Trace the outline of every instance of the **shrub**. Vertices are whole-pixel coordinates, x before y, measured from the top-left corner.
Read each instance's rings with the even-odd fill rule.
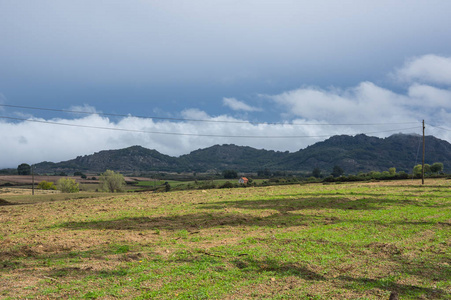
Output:
[[[398,174],[398,178],[401,179],[408,179],[409,177],[409,176],[406,172],[402,171],[401,170]]]
[[[37,188],[44,190],[56,190],[57,188],[54,184],[53,182],[42,181],[38,184]]]
[[[68,178],[62,178],[57,181],[57,188],[63,193],[74,193],[79,192],[79,185],[74,179]]]
[[[115,172],[111,170],[108,170],[101,174],[99,178],[101,190],[108,192],[119,192],[124,191],[126,183],[124,178],[122,174],[118,173]]]
[[[225,182],[222,186],[221,184],[220,188],[232,188],[235,186],[230,182],[229,181]]]

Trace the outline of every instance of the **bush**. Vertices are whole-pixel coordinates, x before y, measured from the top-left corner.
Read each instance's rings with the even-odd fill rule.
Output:
[[[54,184],[53,182],[41,181],[37,186],[37,188],[44,190],[56,190],[57,188]]]
[[[125,190],[125,184],[126,186],[125,180],[122,174],[118,173],[115,172],[111,170],[108,170],[101,174],[99,178],[101,190],[108,192],[121,192]]]
[[[228,181],[224,183],[224,184],[219,187],[221,188],[232,188],[234,187],[233,183],[232,183]]]
[[[74,193],[79,192],[79,185],[74,179],[68,178],[62,178],[57,181],[57,188],[63,193]]]

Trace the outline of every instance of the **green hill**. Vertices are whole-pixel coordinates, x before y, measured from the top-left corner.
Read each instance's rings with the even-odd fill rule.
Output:
[[[272,171],[310,172],[315,168],[320,168],[324,173],[329,173],[336,164],[344,169],[345,173],[354,174],[359,172],[384,171],[392,167],[396,167],[398,171],[410,172],[415,165],[421,162],[421,149],[422,137],[418,135],[412,135],[398,134],[385,138],[372,137],[361,134],[356,136],[349,136],[345,135],[335,136],[293,153],[251,148],[246,146],[228,145],[216,145],[208,148],[196,150],[176,158],[139,146],[135,146],[118,150],[106,150],[90,155],[80,156],[71,160],[57,163],[45,162],[36,165],[36,172],[41,173],[55,173],[62,172],[71,173],[76,171],[89,172],[102,172],[108,169],[129,173],[156,171],[161,172],[200,172],[215,171],[220,172],[226,169],[231,169],[241,172],[255,172],[266,168]],[[426,136],[426,163],[442,162],[446,171],[451,169],[451,144],[431,136]]]

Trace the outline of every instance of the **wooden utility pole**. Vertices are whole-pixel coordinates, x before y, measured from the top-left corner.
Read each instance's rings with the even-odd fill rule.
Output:
[[[31,167],[32,181],[32,195],[34,195],[34,172],[33,168],[34,170],[34,166],[32,163]]]
[[[422,185],[424,185],[424,176],[425,160],[425,126],[424,119],[422,123],[423,131],[423,145],[422,162]]]

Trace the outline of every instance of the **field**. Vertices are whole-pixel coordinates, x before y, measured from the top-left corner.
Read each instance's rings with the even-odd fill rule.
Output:
[[[201,180],[197,181],[193,180],[189,181],[165,180],[155,180],[151,181],[141,180],[136,182],[134,186],[138,187],[155,188],[163,185],[167,182],[171,187],[171,189],[183,190],[190,189],[202,189],[203,186],[205,188],[220,187],[228,182],[235,185],[239,185],[237,179],[215,179],[213,180]],[[256,179],[252,181],[257,184],[262,184],[262,182],[267,181],[264,179]]]
[[[0,298],[5,299],[313,299],[388,299],[392,292],[398,293],[399,299],[451,299],[451,180],[429,180],[422,187],[418,180],[388,182],[296,185],[212,190],[177,191],[165,193],[138,193],[118,194],[82,193],[77,195],[49,194],[30,196],[27,189],[23,195],[18,189],[0,188]]]

